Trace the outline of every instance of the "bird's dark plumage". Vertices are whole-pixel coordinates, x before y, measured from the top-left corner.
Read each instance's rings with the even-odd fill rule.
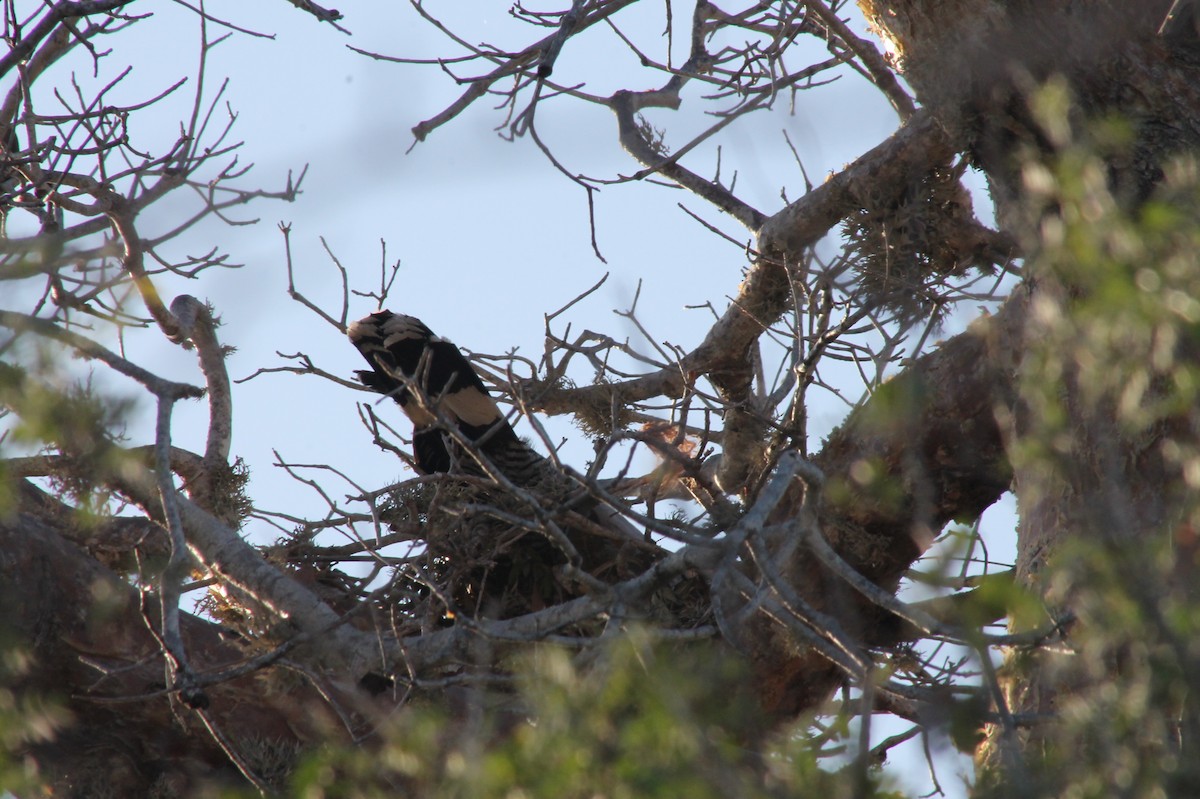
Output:
[[[553,568],[573,548],[583,569],[609,580],[650,565],[646,551],[626,548],[635,544],[643,546],[643,536],[614,509],[597,501],[518,437],[477,373],[455,345],[439,338],[417,318],[380,310],[350,325],[347,335],[372,368],[355,373],[366,387],[393,398],[414,424],[413,447],[416,469],[424,474],[445,473],[456,469],[475,474],[500,472],[508,481],[549,501],[626,540],[621,544],[570,523],[564,529],[569,547],[551,536],[522,538],[483,558],[460,541],[431,543],[432,550],[450,563],[488,562],[487,568],[469,568],[449,592],[462,607],[479,606],[481,596],[500,603],[498,612],[507,616],[514,597],[523,597],[516,606],[528,610],[531,602],[524,597],[544,597],[547,584],[557,584]],[[493,468],[481,469],[476,454]],[[572,590],[561,593],[563,597],[574,595]]]
[[[473,461],[469,455],[457,452],[452,440],[443,433],[445,425],[453,425],[515,483],[528,484],[536,480],[545,460],[525,444],[515,433],[475,371],[455,345],[434,335],[418,318],[380,310],[348,326],[348,336],[373,369],[355,372],[366,387],[393,398],[414,424],[414,453],[418,469],[427,474],[449,471],[456,456],[467,469]],[[414,396],[410,386],[416,388],[421,396]]]

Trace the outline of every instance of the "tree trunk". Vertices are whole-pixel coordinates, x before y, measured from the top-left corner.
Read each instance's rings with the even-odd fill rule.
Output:
[[[1200,140],[1200,98],[1196,93],[1198,39],[1190,7],[1159,32],[1172,0],[1135,0],[1082,3],[1068,0],[1013,1],[860,0],[860,4],[924,105],[932,110],[954,143],[987,173],[1002,224],[1023,241],[1034,277],[1031,301],[1042,311],[1030,314],[1020,339],[1019,371],[1025,388],[1009,429],[1015,489],[1020,505],[1017,563],[1018,580],[1044,596],[1063,618],[1072,613],[1072,585],[1046,582],[1047,563],[1074,537],[1113,546],[1114,553],[1131,542],[1147,541],[1184,512],[1183,499],[1175,492],[1184,477],[1165,449],[1195,442],[1191,422],[1186,417],[1160,425],[1153,434],[1124,432],[1117,414],[1116,394],[1084,390],[1065,334],[1077,303],[1088,294],[1089,279],[1037,263],[1046,246],[1043,223],[1058,210],[1041,202],[1024,178],[1026,165],[1050,161],[1066,143],[1047,130],[1036,109],[1036,91],[1051,79],[1064,83],[1072,103],[1066,122],[1085,136],[1096,122],[1117,116],[1132,134],[1126,146],[1105,156],[1111,194],[1130,213],[1154,193],[1173,157],[1194,151]],[[982,786],[1029,787],[1026,766],[1045,755],[1045,724],[1022,729],[1013,718],[1050,718],[1097,677],[1078,665],[1080,656],[1041,653],[1012,655],[1003,671],[1003,699],[994,709],[1001,718],[978,751]],[[1068,413],[1058,460],[1029,456],[1029,447],[1048,432],[1038,391],[1054,391]],[[1195,362],[1197,353],[1183,348],[1177,355]]]

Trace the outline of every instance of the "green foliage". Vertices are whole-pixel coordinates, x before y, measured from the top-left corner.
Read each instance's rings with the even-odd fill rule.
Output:
[[[28,746],[52,740],[57,732],[69,724],[69,714],[55,703],[37,694],[16,691],[15,686],[35,665],[28,656],[25,650],[12,644],[0,629],[0,795],[7,791],[17,795],[40,795],[42,782],[34,763],[25,757],[24,751]]]
[[[1189,527],[1148,540],[1122,542],[1075,539],[1058,551],[1048,569],[1050,596],[1071,596],[1070,646],[1049,650],[1027,650],[1007,659],[1005,677],[1053,696],[1042,717],[1021,733],[1025,760],[1020,771],[1010,770],[999,785],[985,772],[979,797],[1009,797],[1017,784],[1025,795],[1099,799],[1114,797],[1187,797],[1200,795],[1200,600],[1192,575],[1200,562],[1196,536]]]
[[[1045,664],[1053,680],[1068,687],[1059,703],[1060,727],[1046,742],[1041,780],[1074,797],[1145,796],[1191,796],[1200,791],[1200,760],[1196,757],[1200,688],[1200,599],[1188,573],[1197,567],[1194,542],[1181,552],[1178,540],[1165,536],[1153,540],[1125,543],[1074,542],[1058,554],[1053,576],[1055,590],[1075,592],[1072,608],[1079,621],[1072,635],[1073,657],[1049,659]]]
[[[1025,768],[1007,767],[1004,784],[980,795],[1010,796],[1017,785],[1025,795],[1075,797],[1200,796],[1200,593],[1197,589],[1200,467],[1196,414],[1200,356],[1200,261],[1200,171],[1193,159],[1175,163],[1157,195],[1131,213],[1113,192],[1113,173],[1130,138],[1127,125],[1105,121],[1081,138],[1068,128],[1063,90],[1052,85],[1036,102],[1045,133],[1058,149],[1056,159],[1031,161],[1023,169],[1039,239],[1028,270],[1036,286],[1022,367],[1020,433],[1016,454],[1022,510],[1040,529],[1055,531],[1054,555],[1032,573],[1050,608],[1070,622],[1068,646],[1025,651],[1007,660],[1005,675],[1028,711],[1042,715],[1020,733]],[[993,788],[992,775],[983,774],[984,786]]]
[[[1047,453],[1068,454],[1071,419],[1092,412],[1108,414],[1124,436],[1155,435],[1158,425],[1196,405],[1200,380],[1194,355],[1200,342],[1200,272],[1196,256],[1200,249],[1200,187],[1195,160],[1175,162],[1157,197],[1141,205],[1135,215],[1125,212],[1110,190],[1110,161],[1128,137],[1119,123],[1111,122],[1099,126],[1083,143],[1066,145],[1054,163],[1032,162],[1025,167],[1024,180],[1034,201],[1031,212],[1041,217],[1038,252],[1029,269],[1043,291],[1035,309],[1038,339],[1030,354],[1041,357],[1025,381],[1025,399],[1034,404],[1030,417],[1037,420]],[[1066,386],[1077,387],[1083,406],[1069,407],[1064,403]],[[1053,121],[1055,90],[1042,99],[1043,115]],[[1055,136],[1065,136],[1058,123],[1047,121],[1044,126]]]
[[[860,776],[851,767],[839,772],[821,767],[819,741],[804,730],[766,742],[756,740],[759,709],[743,691],[738,662],[708,642],[674,646],[653,646],[638,633],[614,639],[585,666],[561,649],[545,645],[520,661],[513,692],[459,687],[465,697],[460,715],[450,718],[438,706],[409,705],[382,734],[376,751],[326,751],[302,764],[295,779],[294,796],[359,798],[393,796],[617,799],[763,797],[885,797],[872,773],[856,795]]]
[[[11,442],[29,449],[44,449],[62,453],[66,458],[52,474],[62,493],[76,502],[83,511],[98,511],[107,500],[107,492],[100,487],[105,478],[120,470],[122,454],[115,446],[124,428],[124,420],[132,405],[130,401],[102,395],[89,383],[69,382],[49,363],[34,376],[22,369],[0,362],[0,405],[12,409],[17,417],[11,429]]]

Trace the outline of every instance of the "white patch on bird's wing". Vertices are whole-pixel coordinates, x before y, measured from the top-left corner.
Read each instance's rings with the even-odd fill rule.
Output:
[[[416,430],[434,426],[437,422],[437,418],[414,401],[410,401],[401,408],[413,424]]]
[[[447,393],[441,402],[460,419],[470,425],[479,426],[493,423],[502,417],[497,403],[488,395],[473,387],[469,387],[464,389]]]

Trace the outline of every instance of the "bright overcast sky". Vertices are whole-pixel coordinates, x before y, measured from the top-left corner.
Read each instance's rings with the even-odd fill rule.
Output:
[[[505,142],[493,130],[505,117],[484,100],[413,148],[412,126],[440,111],[463,90],[436,67],[377,62],[346,49],[347,43],[385,55],[430,58],[461,52],[401,2],[346,12],[350,38],[283,3],[209,2],[209,14],[275,37],[272,41],[237,34],[213,50],[206,78],[209,97],[229,77],[224,97],[239,116],[231,138],[245,142],[238,162],[256,166],[240,185],[275,189],[308,164],[302,195],[292,204],[266,201],[232,212],[233,218],[261,218],[256,226],[229,228],[214,222],[195,229],[164,249],[177,259],[218,246],[244,269],[205,273],[200,281],[161,280],[164,297],[187,292],[211,301],[223,319],[222,340],[238,349],[228,362],[234,379],[283,362],[275,353],[306,352],[323,368],[349,378],[360,357],[334,329],[287,297],[281,221],[290,223],[298,289],[336,315],[341,309],[340,277],[320,241],[323,236],[358,288],[378,286],[382,240],[390,262],[403,262],[388,307],[420,317],[439,334],[477,352],[500,354],[513,348],[536,361],[542,352],[543,317],[609,274],[606,286],[560,321],[640,341],[634,326],[611,311],[628,308],[641,279],[640,318],[657,340],[689,349],[697,344],[711,318],[708,311],[684,308],[709,302],[723,311],[746,265],[745,252],[708,232],[676,206],[680,203],[745,243],[751,236],[737,224],[687,192],[639,183],[606,187],[596,195],[596,232],[604,264],[591,252],[585,192],[554,169],[529,139]],[[331,463],[369,486],[400,475],[393,458],[375,451],[359,423],[354,403],[370,398],[318,379],[280,374],[263,377],[235,388],[235,451],[251,464],[256,503],[320,512],[321,503],[271,465],[273,449],[290,462]],[[738,191],[767,214],[802,192],[803,180],[780,132],[787,130],[814,182],[868,150],[896,127],[895,115],[861,79],[847,69],[838,84],[799,94],[794,114],[786,106],[744,119],[722,133],[724,178],[738,170]],[[135,69],[118,95],[122,102],[142,101],[182,77],[191,79],[156,129],[135,117],[134,145],[161,153],[189,110],[199,39],[197,16],[180,6],[167,5],[152,19],[111,40],[114,49],[97,80],[105,81],[131,61]],[[632,173],[639,166],[617,146],[615,120],[607,110],[571,101],[545,104],[538,117],[541,134],[569,169],[598,178]],[[599,93],[652,84],[610,32],[598,29],[566,47],[554,77]],[[535,32],[510,20],[502,3],[494,17],[465,14],[464,38],[514,49],[528,44]],[[711,120],[693,111],[698,85],[681,111],[648,114],[676,148]],[[193,355],[150,335],[131,345],[153,349],[156,369],[180,379],[198,380]],[[202,449],[204,410],[198,403],[178,417],[177,444]],[[141,217],[143,237],[176,224],[183,207],[168,200]],[[815,441],[845,415],[844,403],[812,409]],[[644,44],[661,48],[662,5],[646,6]],[[554,435],[580,440],[566,457],[586,460],[589,447],[566,423],[553,426]],[[687,163],[700,174],[713,175],[716,158],[709,147]],[[375,310],[371,300],[352,298],[351,319]],[[581,362],[576,381],[591,378]],[[89,64],[74,62],[82,80]],[[225,32],[210,25],[210,39]]]

